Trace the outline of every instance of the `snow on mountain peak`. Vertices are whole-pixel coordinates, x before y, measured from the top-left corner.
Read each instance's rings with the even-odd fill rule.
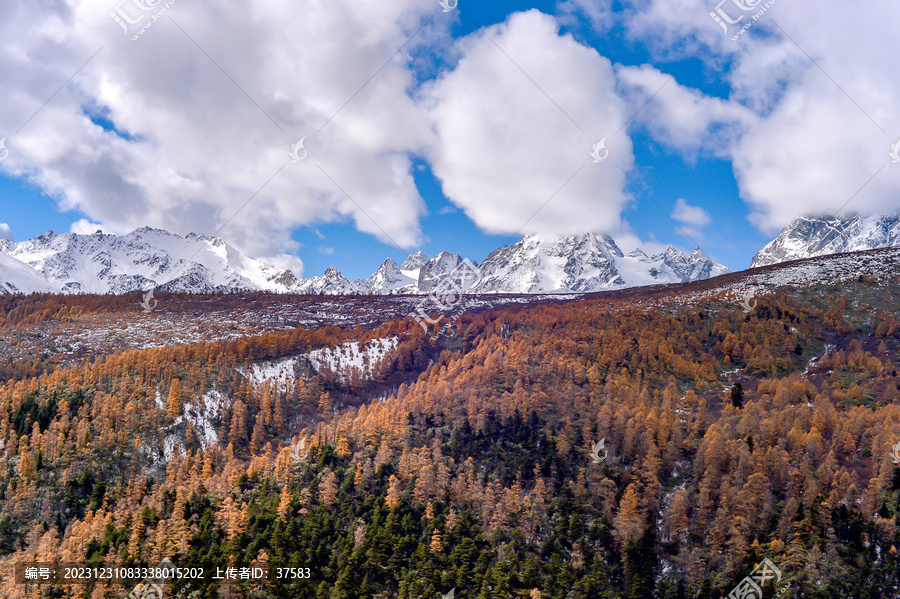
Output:
[[[756,254],[751,263],[751,268],[804,258],[833,254],[866,250],[900,245],[900,217],[896,215],[875,214],[866,216],[853,215],[844,217],[830,216],[809,216],[799,217],[783,229],[779,235]]]
[[[61,291],[58,287],[46,279],[37,271],[29,265],[9,256],[5,253],[0,253],[0,293],[20,293],[57,292]]]
[[[364,287],[369,293],[382,294],[389,294],[393,292],[414,290],[416,280],[406,275],[392,258],[387,258],[375,273],[363,281]]]
[[[430,259],[420,250],[409,255],[404,261],[400,267],[401,270],[410,271],[418,269]]]
[[[143,227],[123,236],[99,233],[88,235],[69,233],[60,235],[50,231],[34,239],[9,243],[3,250],[6,255],[27,265],[37,272],[54,288],[71,293],[123,293],[157,287],[175,291],[224,291],[270,289],[274,291],[291,291],[290,287],[282,283],[291,281],[283,271],[247,257],[223,241],[213,236],[193,234],[183,237],[161,229]]]
[[[626,256],[610,236],[591,233],[552,237],[528,235],[519,242],[493,251],[480,267],[482,276],[471,288],[471,292],[504,292],[513,293],[588,292],[642,285],[683,282],[725,273],[729,270],[704,255],[688,257],[671,246],[664,253],[650,258],[641,250],[632,251]]]
[[[649,258],[640,248],[625,255],[610,236],[591,233],[561,236],[527,235],[517,243],[499,248],[490,254],[480,266],[446,250],[429,259],[421,250],[409,255],[401,266],[388,257],[374,274],[363,280],[349,280],[335,267],[330,267],[320,276],[299,280],[292,272],[249,258],[226,242],[212,235],[191,233],[184,237],[161,229],[143,227],[123,236],[99,233],[89,235],[48,233],[22,242],[3,240],[0,246],[0,280],[10,292],[123,293],[157,288],[177,292],[220,292],[262,290],[278,292],[321,294],[355,294],[428,293],[449,282],[471,293],[559,293],[586,292],[640,285],[685,282],[729,272],[697,248],[688,257],[671,246],[664,252]],[[473,283],[471,275],[476,271],[480,275]]]

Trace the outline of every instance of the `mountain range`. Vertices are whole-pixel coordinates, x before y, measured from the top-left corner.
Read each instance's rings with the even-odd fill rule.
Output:
[[[0,282],[10,291],[42,291],[68,293],[123,293],[154,288],[171,291],[206,292],[263,289],[285,292],[292,290],[299,280],[290,272],[249,258],[217,237],[190,233],[185,238],[162,230],[143,227],[123,236],[95,233],[91,235],[59,234],[49,231],[38,237],[20,242],[0,240]],[[43,287],[38,289],[40,280],[43,279]],[[16,268],[3,268],[8,264]]]
[[[581,293],[650,285],[692,282],[731,272],[698,248],[687,255],[670,246],[662,253],[649,255],[639,248],[625,254],[611,237],[592,233],[564,236],[527,235],[518,242],[493,250],[481,264],[446,251],[430,258],[420,251],[410,254],[400,265],[388,257],[370,277],[351,281],[332,266],[319,276],[301,279],[287,270],[250,258],[216,236],[191,233],[184,237],[159,229],[144,227],[122,236],[99,233],[88,235],[47,233],[20,243],[0,238],[0,291],[19,293],[123,293],[153,289],[178,292],[210,292],[263,291],[305,294],[422,294],[451,291],[473,293]],[[795,220],[753,258],[751,268],[816,256],[900,245],[900,217],[877,215],[865,217],[802,217]]]
[[[225,292],[263,290],[281,293],[318,294],[421,294],[439,290],[454,280],[453,290],[475,293],[563,293],[596,291],[642,285],[687,282],[730,272],[698,249],[687,256],[670,246],[665,252],[650,256],[638,249],[625,255],[612,238],[591,233],[564,237],[527,236],[518,242],[495,250],[479,265],[454,253],[442,252],[431,259],[420,251],[409,255],[400,266],[388,257],[374,274],[364,279],[350,280],[334,268],[328,268],[323,275],[305,279],[296,277],[292,272],[250,258],[217,237],[192,233],[184,237],[158,229],[144,227],[122,236],[99,233],[90,235],[45,233],[38,237],[20,242],[0,240],[0,282],[7,292],[122,293],[152,289],[181,292]]]

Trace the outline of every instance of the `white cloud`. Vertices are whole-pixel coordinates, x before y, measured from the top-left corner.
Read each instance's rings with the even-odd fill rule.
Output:
[[[900,86],[892,53],[885,49],[900,16],[900,5],[884,3],[865,6],[824,0],[814,6],[779,1],[736,43],[709,17],[715,0],[632,0],[616,14],[637,45],[650,48],[660,60],[686,59],[698,51],[710,78],[723,68],[728,97],[710,97],[673,81],[654,65],[618,66],[559,31],[556,19],[535,11],[512,14],[507,21],[451,43],[452,67],[422,89],[412,67],[418,49],[450,44],[448,30],[456,14],[443,14],[434,0],[363,3],[347,0],[314,3],[256,0],[233,6],[178,1],[135,42],[109,18],[115,2],[88,0],[77,3],[13,3],[0,22],[0,80],[8,82],[0,109],[0,129],[10,153],[0,170],[17,177],[19,164],[66,209],[76,209],[111,233],[149,225],[180,232],[217,232],[244,252],[300,267],[291,233],[299,227],[351,219],[360,230],[408,248],[423,240],[419,222],[426,209],[412,178],[413,155],[427,157],[447,196],[487,233],[538,232],[629,231],[620,214],[631,198],[622,190],[634,161],[629,129],[616,133],[642,105],[633,124],[691,159],[701,153],[732,160],[741,195],[757,227],[772,232],[803,212],[892,210],[900,207],[900,166],[889,164],[887,152],[900,136]],[[609,1],[558,0],[561,21],[586,16],[601,33],[611,26]],[[95,125],[85,113],[103,111],[125,137]],[[587,152],[605,136],[610,159],[593,165]],[[291,164],[288,149],[303,136],[308,158]],[[102,46],[101,50],[54,97],[54,93]],[[433,21],[406,43],[431,16]]]
[[[701,228],[707,225],[712,221],[710,215],[703,207],[690,205],[686,200],[679,198],[677,200],[671,216],[675,220],[688,225]]]
[[[15,236],[12,231],[8,224],[0,222],[0,239],[6,239],[11,241],[15,241]]]
[[[90,235],[98,231],[109,233],[109,230],[100,224],[92,222],[87,219],[80,219],[73,222],[70,228],[69,232],[81,235]]]
[[[334,253],[334,248],[320,245],[317,248],[318,253],[325,255],[330,255]]]
[[[569,25],[574,24],[580,17],[586,17],[594,30],[600,33],[605,33],[614,23],[615,15],[612,4],[612,0],[558,0],[557,9],[562,23]]]
[[[623,95],[629,100],[636,117],[635,121],[645,126],[656,138],[674,148],[691,155],[701,150],[720,156],[727,156],[739,136],[757,120],[750,111],[737,103],[706,96],[696,90],[688,88],[672,81],[671,76],[649,65],[637,67],[618,67],[617,74]]]
[[[725,35],[708,14],[717,4],[710,0],[687,0],[674,4],[665,0],[636,1],[627,26],[634,38],[655,45],[659,56],[684,59],[700,48],[710,70],[728,66],[724,76],[732,91],[726,100],[705,97],[672,82],[648,106],[650,112],[641,120],[656,137],[680,151],[706,150],[732,160],[742,199],[751,207],[750,220],[762,230],[772,234],[799,215],[807,213],[885,212],[900,209],[900,169],[891,168],[887,152],[900,136],[900,88],[894,57],[884,46],[884,39],[892,39],[900,11],[900,4],[870,2],[864,9],[852,3],[824,0],[816,4],[777,2],[737,41]],[[622,79],[645,90],[653,88],[642,79],[652,68],[621,68]],[[733,17],[740,15],[735,6],[726,3]],[[693,111],[685,100],[694,96]]]
[[[274,256],[264,257],[266,256],[255,258],[264,263],[268,264],[291,271],[298,276],[302,276],[304,269],[304,265],[302,261],[299,257],[287,254],[279,254]]]
[[[628,198],[623,191],[625,174],[633,165],[632,143],[626,135],[614,135],[624,123],[625,104],[615,93],[615,75],[609,61],[569,36],[560,36],[554,19],[535,10],[513,14],[505,23],[475,33],[457,42],[460,59],[453,70],[442,75],[422,96],[433,120],[439,141],[429,152],[433,171],[442,183],[444,194],[464,211],[481,229],[493,233],[569,233],[590,230],[611,231],[621,227],[620,212]],[[610,159],[600,164],[591,164],[589,153],[594,142],[606,136]]]
[[[298,249],[290,237],[292,229],[313,223],[352,219],[360,230],[410,248],[421,238],[418,220],[425,207],[412,179],[409,153],[422,151],[432,140],[428,120],[407,92],[415,81],[408,65],[409,51],[443,37],[449,20],[437,18],[398,54],[394,55],[438,8],[429,0],[400,0],[386,4],[360,3],[349,0],[300,4],[286,0],[253,0],[234,7],[177,2],[135,42],[108,15],[116,4],[98,0],[72,4],[16,4],[0,23],[4,51],[0,59],[0,79],[17,83],[5,88],[0,115],[0,131],[17,131],[96,50],[103,48],[20,132],[7,137],[11,158],[0,166],[8,175],[17,176],[12,162],[23,165],[46,192],[61,198],[64,209],[77,209],[116,232],[149,225],[181,233],[215,231],[252,256],[275,256]],[[92,123],[82,107],[108,108],[107,116],[127,139]],[[291,164],[288,152],[292,144],[305,135],[309,155],[303,163]],[[128,1],[122,8],[133,15],[138,9]]]

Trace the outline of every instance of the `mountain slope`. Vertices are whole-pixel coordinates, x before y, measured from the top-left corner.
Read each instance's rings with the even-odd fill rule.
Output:
[[[138,564],[159,564],[162,538],[181,568],[209,568],[210,559],[240,565],[268,555],[272,566],[313,563],[316,581],[254,580],[255,596],[315,599],[331,588],[333,597],[432,597],[455,588],[460,597],[639,597],[643,599],[722,597],[764,556],[786,577],[770,579],[771,597],[896,597],[900,481],[889,454],[900,442],[900,341],[896,311],[900,247],[812,258],[681,285],[654,286],[561,297],[483,295],[463,300],[497,302],[490,310],[466,308],[427,336],[407,314],[420,298],[395,296],[336,299],[251,293],[204,298],[170,295],[153,314],[139,309],[134,297],[3,298],[8,311],[0,365],[1,487],[0,568],[63,558],[82,563],[125,553]],[[230,589],[209,575],[190,582],[203,597],[225,596]],[[0,597],[25,597],[13,576],[0,577]],[[462,547],[479,566],[457,572]],[[300,311],[334,319],[317,326]],[[96,347],[120,342],[100,360]],[[756,299],[739,292],[742,285],[762,293]],[[651,258],[636,251],[631,257],[645,266]],[[68,366],[55,367],[62,354],[72,356]],[[604,240],[581,240],[586,251]],[[528,577],[510,576],[525,565]],[[194,339],[171,339],[172,330]]]
[[[800,217],[783,229],[779,235],[756,254],[751,263],[751,268],[769,265],[781,262],[830,254],[867,250],[900,245],[900,218],[895,215],[874,215],[863,217],[859,216],[843,217],[826,216],[822,217]]]
[[[59,292],[58,288],[30,266],[0,251],[0,292],[15,293]]]

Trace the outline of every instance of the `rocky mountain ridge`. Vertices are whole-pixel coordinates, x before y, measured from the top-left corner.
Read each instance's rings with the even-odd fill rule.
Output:
[[[7,292],[110,293],[116,294],[153,289],[178,292],[229,292],[266,290],[278,293],[319,294],[425,294],[433,292],[496,293],[581,293],[654,284],[680,283],[703,279],[730,271],[698,249],[687,256],[670,245],[665,252],[650,256],[639,249],[625,255],[611,237],[591,233],[558,237],[528,235],[518,242],[495,250],[480,264],[445,251],[432,258],[419,251],[409,255],[400,266],[388,257],[374,274],[364,279],[350,280],[332,266],[319,276],[299,279],[293,272],[250,258],[217,237],[192,233],[184,237],[158,229],[145,227],[123,236],[98,233],[90,235],[47,233],[21,242],[0,240],[0,283]]]
[[[826,255],[868,250],[900,245],[900,215],[877,214],[865,216],[855,215],[845,217],[827,216],[811,216],[799,217],[781,231],[779,235],[756,254],[751,263],[751,268],[759,267],[787,261]]]

